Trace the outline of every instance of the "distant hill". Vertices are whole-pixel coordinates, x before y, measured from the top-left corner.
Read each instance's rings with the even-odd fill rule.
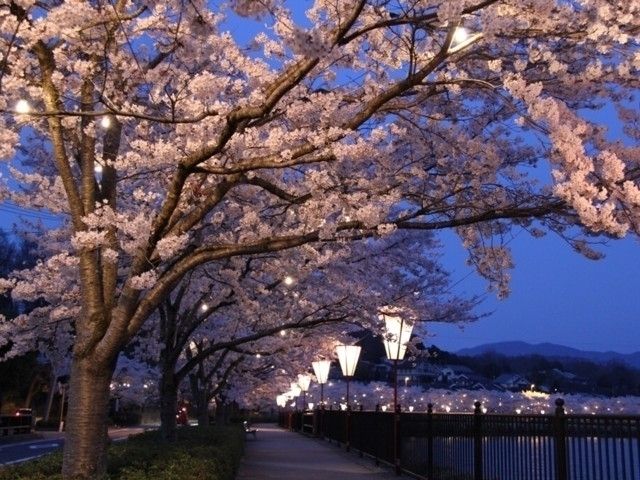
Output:
[[[623,354],[611,351],[604,352],[590,351],[585,351],[560,345],[549,343],[531,344],[520,341],[512,341],[510,342],[501,342],[486,344],[457,351],[456,354],[462,356],[475,356],[486,353],[492,352],[510,357],[533,355],[538,355],[550,358],[572,358],[589,360],[593,362],[603,364],[611,362],[619,362],[640,369],[640,351],[629,354]]]

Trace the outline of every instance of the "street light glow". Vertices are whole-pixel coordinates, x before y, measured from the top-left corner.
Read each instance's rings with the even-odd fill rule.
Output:
[[[323,384],[327,382],[329,372],[331,363],[328,359],[319,361],[312,362],[312,366],[318,383]]]
[[[467,29],[463,27],[456,27],[452,39],[452,44],[455,45],[465,42],[469,37],[469,33]]]
[[[108,116],[103,116],[101,119],[100,123],[101,127],[106,129],[110,127],[112,122],[111,123],[111,118]]]
[[[294,282],[294,278],[290,276],[286,276],[283,281],[284,281],[285,285],[289,286],[293,284]]]
[[[19,114],[27,114],[32,110],[28,101],[24,99],[20,99],[16,104],[15,107],[15,112]]]

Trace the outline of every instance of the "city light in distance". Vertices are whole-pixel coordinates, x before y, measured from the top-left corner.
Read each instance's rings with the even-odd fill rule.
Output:
[[[285,285],[289,286],[293,284],[294,282],[294,278],[290,276],[286,276],[283,281],[284,281]]]
[[[112,122],[110,117],[108,116],[103,116],[101,119],[100,123],[101,127],[105,128],[105,129],[110,127]]]

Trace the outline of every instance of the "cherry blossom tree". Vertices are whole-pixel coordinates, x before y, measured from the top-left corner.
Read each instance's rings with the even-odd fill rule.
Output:
[[[199,269],[189,274],[175,291],[162,302],[157,316],[144,326],[137,340],[140,357],[160,366],[160,381],[161,415],[163,436],[170,441],[175,437],[175,415],[179,385],[188,377],[200,416],[204,421],[209,400],[217,393],[212,379],[227,369],[235,353],[246,353],[247,347],[264,356],[283,351],[288,352],[303,338],[315,345],[319,342],[316,336],[309,336],[307,331],[323,326],[322,335],[330,337],[353,328],[371,328],[379,331],[376,312],[385,305],[392,304],[402,308],[406,316],[418,322],[435,321],[466,322],[477,318],[472,311],[477,299],[462,299],[445,292],[449,289],[446,274],[436,263],[436,243],[428,244],[423,234],[419,239],[411,232],[391,238],[369,240],[329,254],[336,246],[326,245],[320,257],[300,251],[236,259]],[[294,278],[286,272],[295,272]]]
[[[113,0],[11,0],[0,5],[0,157],[10,163],[11,178],[0,195],[24,207],[47,210],[62,217],[60,227],[49,234],[51,254],[28,275],[0,284],[17,298],[48,291],[62,300],[49,306],[50,315],[73,318],[74,329],[69,418],[63,470],[65,477],[87,478],[105,470],[106,412],[111,378],[118,354],[184,276],[199,265],[231,258],[307,246],[321,256],[317,244],[357,242],[366,237],[391,236],[398,230],[455,229],[469,251],[470,260],[501,296],[508,292],[509,253],[502,240],[513,226],[526,227],[535,235],[551,230],[564,236],[573,247],[593,257],[580,231],[617,237],[638,232],[640,201],[638,185],[638,110],[633,108],[640,61],[637,46],[638,2],[535,0],[316,0],[304,14],[298,2],[279,0],[232,0],[221,4],[199,0]],[[629,142],[611,141],[603,120],[585,114],[603,107],[613,110]],[[62,268],[73,271],[65,284],[52,284]],[[552,176],[531,175],[530,167],[540,165]],[[241,41],[239,32],[254,32],[250,41]]]

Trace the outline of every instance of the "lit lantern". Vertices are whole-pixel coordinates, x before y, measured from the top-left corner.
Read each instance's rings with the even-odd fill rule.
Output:
[[[16,104],[15,107],[15,112],[19,114],[27,114],[32,110],[28,101],[24,99],[20,99]]]
[[[312,366],[316,377],[317,382],[322,385],[327,382],[331,363],[329,360],[321,360],[319,361],[312,362]]]
[[[406,344],[410,341],[413,326],[404,321],[401,317],[382,312],[379,316],[385,323],[385,328],[384,343],[386,354],[389,360],[395,361],[403,359],[406,351]]]
[[[354,375],[361,350],[361,346],[349,345],[336,345],[336,351],[342,372],[347,380],[347,407],[349,407],[349,380]]]
[[[349,345],[336,345],[336,351],[343,375],[348,378],[354,375],[361,350],[361,346]]]
[[[307,392],[309,388],[311,379],[312,378],[308,375],[304,374],[299,374],[298,376],[298,380],[297,384],[298,384],[302,392]]]
[[[291,382],[290,387],[291,388],[290,392],[292,397],[298,397],[301,393],[301,389],[297,383],[295,382]]]
[[[302,392],[303,396],[303,404],[302,406],[303,412],[306,408],[306,392],[308,391],[310,384],[311,378],[309,375],[303,374],[299,374],[298,377],[298,382],[297,382]]]
[[[463,27],[456,27],[452,38],[452,45],[458,45],[465,42],[469,37],[469,33],[467,29]]]

